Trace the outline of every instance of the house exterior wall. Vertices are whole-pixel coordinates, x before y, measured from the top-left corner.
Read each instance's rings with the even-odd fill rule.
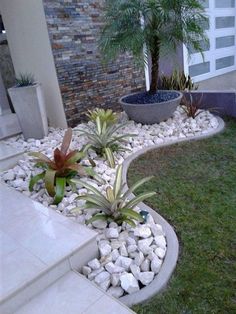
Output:
[[[13,64],[16,75],[20,73],[32,73],[37,81],[41,83],[45,99],[47,115],[48,116],[50,125],[56,127],[66,127],[67,125],[59,87],[47,28],[42,0],[0,0],[0,10],[5,28]]]
[[[59,83],[65,110],[67,121],[70,126],[74,126],[85,117],[85,112],[89,109],[100,106],[103,107],[109,107],[115,110],[119,110],[118,98],[123,95],[145,87],[145,78],[143,69],[139,69],[134,67],[131,57],[127,55],[121,56],[119,60],[111,63],[107,66],[104,65],[98,48],[98,43],[99,35],[102,25],[103,4],[105,0],[70,0],[43,0],[47,24]]]

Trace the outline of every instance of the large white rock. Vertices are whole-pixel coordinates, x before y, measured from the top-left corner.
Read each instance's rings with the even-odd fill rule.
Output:
[[[105,291],[108,291],[106,290],[110,287],[111,279],[109,278],[105,280],[101,283],[99,285],[101,288],[102,289]]]
[[[88,261],[88,265],[92,270],[96,270],[100,268],[101,266],[101,265],[97,258],[94,259],[89,262]]]
[[[96,228],[101,229],[105,229],[107,225],[107,222],[102,220],[97,220],[93,222],[92,221],[92,225]]]
[[[103,271],[104,271],[104,267],[100,267],[99,269],[93,271],[89,274],[88,275],[88,279],[90,280],[94,280],[94,279],[97,275]]]
[[[141,269],[141,271],[146,272],[150,270],[150,260],[146,258],[142,263],[140,267]]]
[[[125,244],[121,244],[123,245],[119,248],[119,252],[121,256],[126,256],[127,258],[128,254]]]
[[[111,275],[111,283],[113,287],[114,287],[118,286],[120,282],[120,278],[121,274],[117,273],[115,273]]]
[[[129,294],[131,294],[140,290],[139,285],[137,279],[130,273],[126,273],[128,274],[121,275],[120,279],[121,283],[121,287]]]
[[[129,270],[130,266],[132,262],[132,259],[127,257],[121,256],[119,256],[115,263],[115,265],[122,267],[126,270]]]
[[[139,279],[140,281],[143,285],[147,285],[151,283],[154,278],[154,272],[146,271],[148,272],[141,272],[139,275]]]
[[[96,284],[97,283],[99,285],[106,280],[110,279],[110,275],[109,272],[105,271],[103,271],[97,275],[94,280]]]
[[[7,171],[9,172],[4,173],[3,178],[4,181],[9,181],[7,180],[11,181],[15,179],[15,174],[13,170],[11,169],[9,170]]]
[[[153,223],[155,224],[150,224],[150,227],[153,235],[155,236],[164,235],[164,232],[161,225],[157,224]]]
[[[113,264],[115,263],[110,262],[105,265],[105,269],[111,274],[116,273],[122,273],[125,269],[123,267]]]
[[[160,236],[155,236],[154,240],[157,246],[161,247],[162,249],[166,249],[166,240],[164,236],[162,235]]]
[[[151,232],[150,228],[146,225],[141,225],[137,227],[134,230],[134,235],[142,238],[147,238],[151,236]]]
[[[82,271],[83,275],[87,276],[92,272],[91,268],[87,266],[83,266],[82,269]]]
[[[140,269],[139,265],[138,267],[135,263],[133,263],[130,265],[130,269],[135,278],[138,279],[139,277]]]
[[[140,266],[144,260],[144,254],[142,252],[138,252],[135,257],[134,261],[137,266]]]
[[[112,250],[111,246],[107,243],[101,242],[98,244],[98,246],[101,256],[105,256],[110,254]]]
[[[162,260],[157,257],[155,257],[151,262],[151,268],[152,272],[156,273],[155,274],[159,273],[162,263]]]
[[[115,249],[119,249],[122,245],[122,244],[126,243],[123,241],[121,241],[117,239],[111,240],[111,243],[110,244],[113,250]]]
[[[153,250],[150,247],[150,246],[153,241],[153,237],[149,237],[149,238],[141,240],[138,241],[138,246],[141,252],[147,255],[148,254]]]
[[[161,259],[163,259],[164,258],[166,253],[166,249],[161,249],[163,248],[159,247],[155,249],[155,254]]]
[[[137,245],[136,244],[132,244],[127,247],[127,252],[130,253],[135,252],[137,249]]]
[[[107,291],[108,294],[116,298],[120,298],[124,293],[124,290],[120,287],[110,287]]]
[[[105,233],[107,238],[109,239],[114,238],[118,238],[119,236],[118,229],[116,228],[108,228]]]

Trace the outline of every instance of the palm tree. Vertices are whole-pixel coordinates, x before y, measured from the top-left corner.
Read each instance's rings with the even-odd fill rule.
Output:
[[[200,2],[196,0],[106,0],[105,5],[105,25],[102,31],[100,42],[100,47],[104,57],[111,59],[115,58],[120,53],[127,52],[131,52],[137,61],[141,61],[148,62],[148,57],[151,56],[151,76],[150,93],[156,94],[158,86],[159,64],[160,55],[165,55],[171,51],[175,51],[177,46],[181,43],[185,44],[188,49],[194,48],[194,50],[202,53],[202,42],[207,41],[204,31],[204,25],[208,24],[208,20],[204,13],[204,9]]]

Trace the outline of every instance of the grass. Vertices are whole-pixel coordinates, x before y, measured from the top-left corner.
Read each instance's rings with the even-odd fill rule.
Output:
[[[228,119],[226,130],[222,133],[211,138],[199,141],[182,143],[159,149],[154,150],[142,156],[131,164],[128,175],[128,181],[130,185],[138,179],[150,175],[155,175],[154,179],[143,186],[138,192],[153,190],[157,191],[157,195],[146,202],[169,221],[176,231],[180,244],[180,254],[177,266],[166,290],[145,303],[134,307],[134,311],[141,314],[175,314],[236,313],[236,299],[235,295],[236,283],[236,120]]]

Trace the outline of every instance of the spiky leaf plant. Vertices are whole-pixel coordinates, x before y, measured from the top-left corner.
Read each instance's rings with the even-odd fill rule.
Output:
[[[109,59],[113,59],[119,55],[119,53],[128,52],[132,53],[137,60],[147,63],[150,55],[151,59],[151,76],[150,93],[156,94],[158,86],[159,62],[161,54],[166,55],[173,51],[173,53],[180,44],[185,44],[187,48],[198,52],[202,52],[202,42],[208,42],[205,35],[204,26],[209,23],[200,0],[130,0],[126,1],[122,0],[105,0],[105,24],[101,36],[100,44],[101,50],[104,56]],[[143,53],[144,47],[146,48],[146,54]]]
[[[84,150],[85,151],[90,149],[94,150],[97,154],[106,158],[111,168],[115,168],[115,161],[113,152],[128,150],[121,145],[127,142],[125,139],[129,137],[134,136],[134,134],[129,134],[117,135],[117,131],[122,128],[125,124],[113,125],[107,125],[107,122],[102,123],[99,115],[96,119],[96,123],[95,128],[87,125],[87,130],[78,130],[84,135],[86,135],[89,141]]]
[[[34,186],[39,180],[43,180],[45,184],[45,188],[50,196],[54,197],[54,204],[59,204],[64,196],[66,184],[71,184],[70,179],[77,175],[84,176],[93,174],[90,168],[83,167],[80,163],[81,159],[85,157],[85,153],[77,150],[69,151],[69,147],[71,142],[72,136],[72,130],[70,127],[65,133],[61,147],[54,150],[54,155],[53,160],[49,159],[47,156],[40,152],[32,152],[28,154],[34,157],[35,166],[43,169],[43,172],[37,175],[31,177],[29,185],[29,190],[32,191]]]
[[[106,191],[106,195],[104,195],[98,190],[89,184],[81,180],[77,179],[72,179],[72,182],[78,184],[87,189],[91,193],[79,196],[78,199],[86,201],[85,205],[82,209],[96,208],[100,210],[100,213],[96,214],[90,219],[86,223],[90,223],[97,220],[114,221],[120,225],[124,222],[129,223],[132,227],[136,226],[134,221],[143,221],[142,216],[137,212],[134,209],[139,203],[156,194],[155,192],[149,192],[143,193],[129,200],[130,195],[135,191],[143,184],[151,179],[153,177],[148,177],[140,180],[125,192],[123,191],[124,185],[122,182],[122,165],[119,165],[116,172],[116,176],[115,181],[113,186],[107,187]]]
[[[185,95],[182,99],[181,102],[181,106],[187,115],[187,117],[195,119],[202,111],[201,106],[203,97],[203,93],[198,99],[193,99],[193,97],[191,93],[188,95],[188,99]]]
[[[160,88],[164,90],[173,90],[186,91],[197,90],[198,88],[198,86],[194,83],[189,75],[187,77],[183,71],[174,70],[172,74],[170,76],[162,75],[161,74],[160,81]]]
[[[35,80],[33,74],[29,73],[20,73],[16,78],[16,86],[19,87],[31,86],[35,84]]]
[[[118,118],[117,113],[114,112],[110,109],[95,108],[94,110],[88,110],[88,112],[86,115],[92,122],[96,122],[97,117],[99,117],[102,124],[103,124],[105,121],[107,125],[115,124],[116,123]]]

